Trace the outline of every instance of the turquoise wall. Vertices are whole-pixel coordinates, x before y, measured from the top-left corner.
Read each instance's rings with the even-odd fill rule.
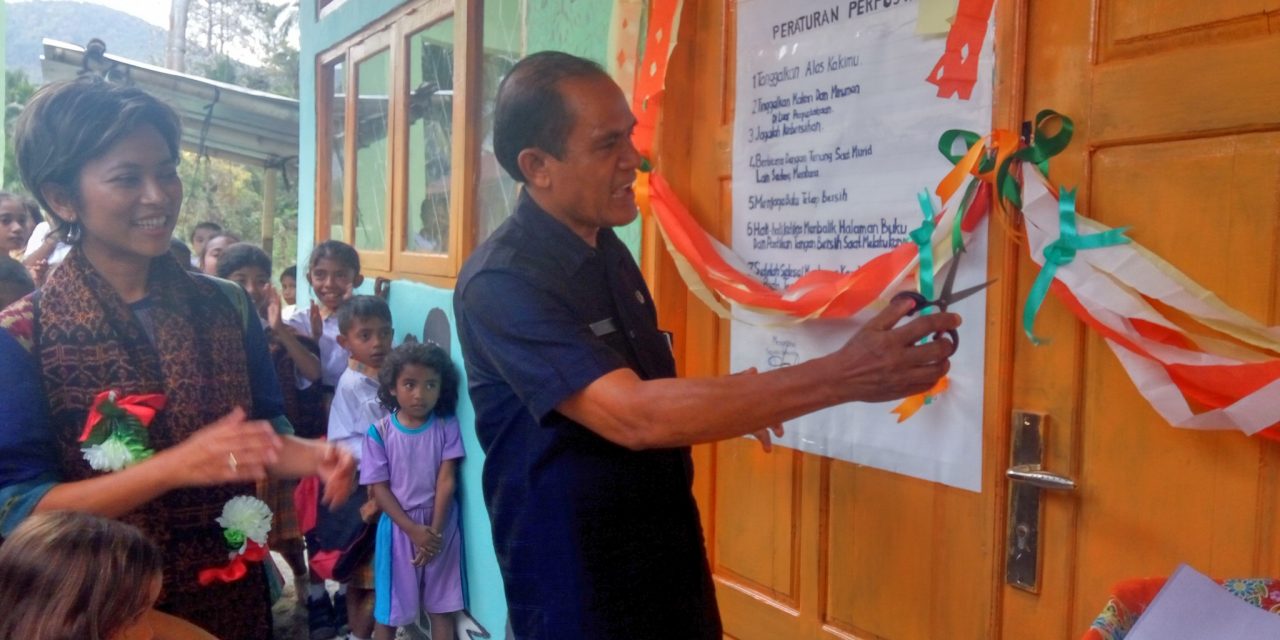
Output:
[[[305,260],[314,246],[315,230],[316,103],[316,56],[362,30],[367,25],[404,3],[400,0],[347,0],[322,19],[316,20],[315,0],[301,0],[300,138],[299,171],[298,265],[305,270]],[[507,610],[493,546],[490,524],[481,493],[481,474],[484,458],[474,430],[474,409],[464,392],[457,406],[466,456],[460,468],[459,494],[461,522],[464,529],[466,573],[469,592],[468,610],[496,639],[505,636]],[[527,52],[555,49],[570,52],[605,64],[608,53],[608,35],[614,0],[527,0],[527,16],[519,16],[517,0],[490,0],[490,11],[486,11],[486,33],[508,33],[514,25],[523,25]],[[435,310],[446,320],[450,352],[466,382],[456,335],[451,291],[404,280],[392,282],[390,302],[398,342],[410,333],[422,340],[428,314]],[[616,231],[638,257],[640,241],[638,222]],[[299,279],[299,300],[311,295],[304,279]],[[372,281],[361,287],[362,293],[371,293]]]
[[[501,577],[494,552],[490,524],[480,488],[484,457],[474,431],[474,410],[465,391],[465,375],[457,342],[454,335],[450,341],[450,352],[464,380],[458,407],[458,414],[466,456],[459,468],[459,490],[460,522],[464,532],[464,556],[469,612],[495,638],[504,637],[507,612]],[[298,265],[302,266],[314,245],[315,231],[315,208],[314,197],[316,156],[316,56],[342,41],[402,3],[394,0],[349,0],[320,20],[316,20],[315,0],[301,0],[300,136],[299,209]],[[410,332],[421,339],[427,314],[433,309],[440,308],[448,318],[451,334],[453,325],[452,291],[405,281],[397,281],[392,284],[390,299],[397,344]],[[303,278],[299,279],[299,300],[310,294]],[[363,293],[372,293],[372,279],[361,287]]]

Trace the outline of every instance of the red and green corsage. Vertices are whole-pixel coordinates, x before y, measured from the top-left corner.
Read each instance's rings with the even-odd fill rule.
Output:
[[[83,456],[93,470],[100,471],[118,471],[148,458],[155,453],[148,445],[149,439],[147,428],[157,413],[164,408],[166,400],[163,394],[145,394],[122,396],[114,390],[100,392],[95,398],[79,440]]]
[[[225,504],[221,516],[215,521],[224,528],[223,534],[229,553],[229,562],[225,565],[203,569],[198,573],[199,585],[206,586],[216,581],[231,582],[241,579],[248,571],[247,562],[260,562],[268,557],[267,537],[272,525],[272,510],[261,500],[252,496],[243,495],[234,497]]]

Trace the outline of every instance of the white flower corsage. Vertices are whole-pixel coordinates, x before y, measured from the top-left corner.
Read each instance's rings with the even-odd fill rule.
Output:
[[[118,471],[150,457],[154,453],[148,446],[148,433],[147,428],[158,412],[164,408],[166,400],[163,394],[146,394],[122,396],[116,391],[110,390],[98,394],[90,408],[85,426],[79,438],[83,456],[93,470],[100,471]]]
[[[226,565],[200,570],[198,578],[199,584],[206,586],[216,581],[231,582],[244,577],[248,570],[246,562],[261,562],[268,556],[267,537],[271,528],[273,513],[262,500],[252,496],[236,496],[227,502],[216,522],[224,528],[223,535],[228,548],[230,561]]]

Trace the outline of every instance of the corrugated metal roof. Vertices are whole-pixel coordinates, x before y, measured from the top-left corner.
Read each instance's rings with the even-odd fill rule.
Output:
[[[84,47],[45,38],[43,44],[42,68],[45,80],[65,80],[89,72],[138,87],[165,101],[177,110],[183,121],[183,148],[240,163],[262,166],[278,166],[297,157],[299,141],[299,101],[290,98],[185,74],[106,53],[100,56],[86,55]]]

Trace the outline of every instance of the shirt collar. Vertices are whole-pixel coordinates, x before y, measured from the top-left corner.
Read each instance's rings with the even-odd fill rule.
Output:
[[[597,247],[593,248],[567,226],[547,212],[522,189],[516,209],[515,216],[531,235],[542,242],[532,244],[562,266],[568,274],[576,273],[585,261],[596,254],[598,249],[610,230],[601,228],[597,237]]]
[[[349,358],[348,363],[348,368],[367,377],[377,380],[379,375],[379,369],[360,362],[353,358]]]

